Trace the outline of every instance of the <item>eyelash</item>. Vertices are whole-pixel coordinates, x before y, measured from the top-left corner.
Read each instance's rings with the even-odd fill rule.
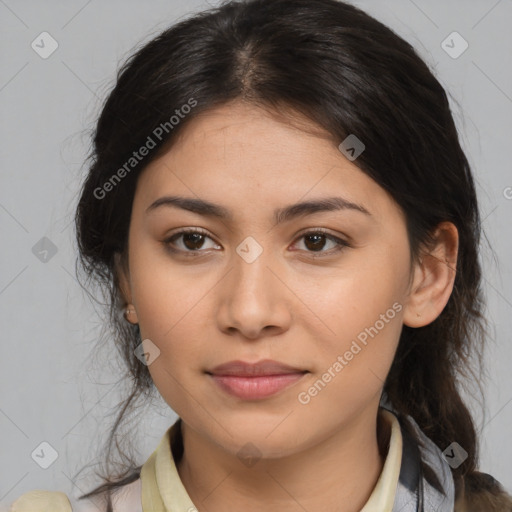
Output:
[[[331,256],[340,252],[347,248],[351,247],[351,245],[345,241],[329,233],[325,229],[319,228],[301,234],[297,240],[299,240],[309,235],[319,234],[324,235],[327,239],[336,243],[337,247],[328,251],[322,251],[318,252],[310,251],[305,251],[308,253],[314,258],[319,258]],[[204,250],[199,249],[195,251],[178,249],[172,247],[173,241],[183,235],[190,233],[203,235],[213,240],[206,232],[198,228],[187,228],[175,233],[171,236],[163,241],[164,244],[169,251],[173,253],[180,253],[187,257],[199,257]]]

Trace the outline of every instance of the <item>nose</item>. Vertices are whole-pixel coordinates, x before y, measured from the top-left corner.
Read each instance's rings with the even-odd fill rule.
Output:
[[[289,329],[291,318],[292,293],[286,285],[286,279],[283,268],[271,257],[270,252],[265,250],[254,259],[245,257],[243,252],[234,255],[231,269],[226,276],[219,294],[217,321],[220,329],[227,334],[234,335],[238,333],[240,337],[255,340],[264,336],[277,335]]]

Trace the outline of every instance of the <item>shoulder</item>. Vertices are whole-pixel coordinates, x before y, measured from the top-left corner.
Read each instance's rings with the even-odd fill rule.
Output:
[[[71,500],[64,492],[43,490],[33,490],[22,495],[11,504],[8,512],[46,512],[51,510],[53,512],[99,512],[106,509],[105,502],[95,498],[81,500],[71,497]],[[141,482],[140,478],[133,482],[118,489],[112,494],[113,512],[142,512],[141,497]]]
[[[43,512],[47,510],[52,510],[52,512],[72,512],[71,504],[66,494],[62,492],[42,490],[33,490],[22,495],[12,503],[8,512]]]

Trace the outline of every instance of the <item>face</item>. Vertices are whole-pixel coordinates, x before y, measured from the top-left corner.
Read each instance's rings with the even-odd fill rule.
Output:
[[[364,411],[376,407],[399,340],[410,275],[409,247],[404,215],[390,196],[343,155],[330,139],[291,126],[257,108],[234,103],[199,116],[190,123],[172,148],[143,171],[137,184],[129,232],[129,272],[122,280],[128,301],[134,306],[143,341],[148,339],[160,352],[148,367],[158,391],[173,410],[200,435],[234,454],[250,439],[265,456],[280,456],[304,449],[354,421]],[[218,365],[235,360],[255,362],[268,358],[304,371],[278,392],[263,398],[241,398],[226,392],[208,372]],[[169,195],[214,203],[226,216],[186,209],[166,201],[154,202]],[[284,210],[297,203],[320,201],[336,197],[357,207]]]

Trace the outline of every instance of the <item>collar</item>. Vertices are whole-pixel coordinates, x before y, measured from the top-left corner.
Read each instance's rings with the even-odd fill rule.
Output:
[[[181,435],[181,417],[167,430],[156,449],[141,468],[142,496],[142,504],[144,512],[185,512],[197,510],[190,498],[179,476],[175,460],[180,459],[183,449]],[[383,408],[379,408],[379,414],[384,422],[390,427],[391,433],[385,461],[381,474],[371,495],[361,512],[393,512],[398,509],[393,508],[400,472],[402,457],[402,435],[399,421],[395,414]],[[402,512],[409,512],[404,509]]]

